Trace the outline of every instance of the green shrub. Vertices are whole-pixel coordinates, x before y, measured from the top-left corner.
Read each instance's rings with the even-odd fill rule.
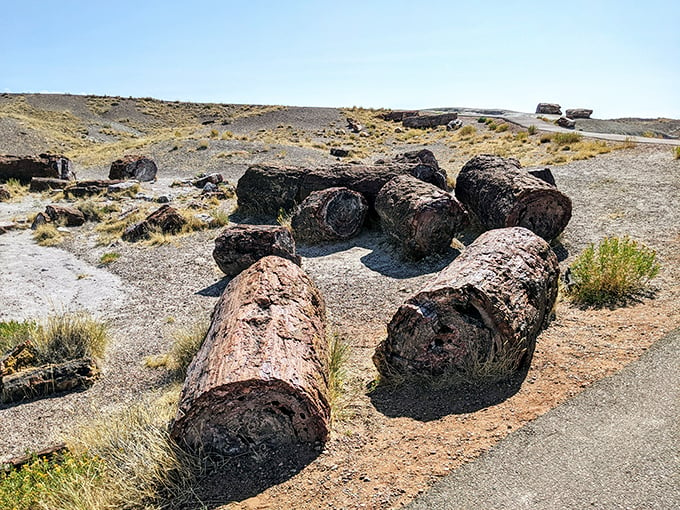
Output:
[[[529,135],[533,135],[536,134],[537,130],[537,127],[534,125],[530,125],[527,129],[527,131]]]
[[[477,120],[478,123],[486,123],[487,121],[486,117],[479,117]]]
[[[674,149],[674,153],[675,159],[680,159],[680,146],[676,146]]]
[[[555,133],[552,138],[553,142],[559,145],[566,145],[579,142],[582,138],[581,134],[577,133],[570,132],[566,133],[560,133]]]
[[[588,305],[596,305],[611,304],[623,301],[642,291],[649,281],[659,273],[659,265],[656,261],[656,252],[626,236],[622,238],[612,237],[604,238],[597,247],[591,244],[581,253],[570,267],[571,272],[574,283],[569,292],[575,301]]]
[[[116,252],[108,252],[101,255],[100,259],[100,263],[103,264],[109,264],[119,259],[121,255],[120,253]]]
[[[0,355],[13,348],[13,347],[30,339],[37,329],[37,324],[33,321],[26,321],[20,322],[12,320],[5,322],[0,322]]]

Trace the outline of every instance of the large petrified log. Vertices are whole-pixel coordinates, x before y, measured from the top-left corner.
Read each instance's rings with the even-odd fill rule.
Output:
[[[562,232],[571,218],[572,207],[571,200],[553,186],[521,169],[518,161],[490,155],[481,155],[473,158],[464,165],[456,180],[455,195],[467,209],[475,214],[483,225],[489,229],[516,226],[526,227],[546,240],[552,240]]]
[[[467,225],[467,215],[463,208],[453,195],[431,184],[423,182],[409,175],[395,177],[384,185],[377,197],[375,207],[380,217],[382,227],[398,244],[407,258],[418,259],[430,254],[440,253],[449,248],[454,234],[460,231]]]
[[[592,115],[593,111],[592,109],[578,108],[573,109],[567,109],[565,113],[566,117],[573,119],[590,119],[591,115]]]
[[[380,189],[386,182],[399,175],[409,174],[436,185],[441,183],[440,171],[429,164],[418,163],[389,163],[370,165],[352,164],[341,164],[311,169],[296,167],[281,167],[265,165],[251,165],[237,183],[238,206],[244,210],[256,213],[275,215],[281,210],[291,211],[312,192],[334,187],[345,187],[363,194],[371,208]]]
[[[407,117],[402,120],[403,126],[409,128],[428,128],[438,126],[445,126],[450,122],[458,118],[458,114],[454,112],[435,115],[422,115]]]
[[[559,269],[556,257],[546,242],[528,230],[520,227],[488,231],[481,236],[447,267],[398,309],[388,326],[388,336],[376,349],[373,360],[380,373],[388,377],[398,373],[407,376],[457,374],[471,379],[482,378],[501,379],[529,366],[538,333],[548,324],[557,293]]]
[[[392,160],[395,163],[401,163],[411,165],[416,169],[412,174],[419,179],[426,182],[431,183],[444,190],[448,190],[447,177],[446,171],[440,167],[434,153],[428,149],[423,149],[418,151],[412,151],[396,155]],[[427,168],[432,170],[424,170]]]
[[[69,159],[61,155],[41,154],[37,156],[24,156],[0,155],[0,181],[12,179],[16,179],[24,184],[28,184],[33,177],[47,177],[59,179],[70,180],[75,179],[75,175],[71,168],[71,163]]]
[[[127,228],[122,235],[123,240],[132,242],[149,237],[152,231],[156,230],[166,234],[174,234],[180,231],[186,223],[186,219],[174,208],[169,205],[165,204],[155,211],[148,215],[146,219]]]
[[[96,362],[91,358],[80,358],[57,364],[44,366],[25,370],[6,376],[2,378],[2,402],[8,403],[47,396],[55,393],[80,389],[89,388],[98,379],[100,372]]]
[[[267,256],[273,255],[290,260],[299,266],[302,260],[296,253],[295,241],[289,229],[283,226],[273,225],[236,225],[227,227],[221,232],[215,240],[215,247],[213,251],[213,257],[220,269],[227,275],[236,275],[259,260]]]
[[[294,443],[303,444],[326,440],[329,433],[330,410],[327,398],[328,373],[325,328],[325,307],[322,296],[309,277],[297,266],[288,260],[272,256],[262,259],[234,279],[224,291],[213,312],[210,327],[202,346],[190,365],[181,395],[177,416],[171,426],[171,435],[178,443],[231,455],[243,452],[254,446],[276,446]]]
[[[296,239],[311,243],[344,239],[352,237],[360,231],[368,211],[368,203],[362,194],[343,187],[335,187],[319,191],[312,192],[296,210],[291,223]]]
[[[536,110],[536,114],[545,114],[560,115],[562,114],[560,105],[555,103],[538,103]]]
[[[111,165],[109,175],[109,179],[134,179],[140,181],[153,181],[156,177],[157,167],[154,161],[146,156],[136,155],[126,155],[119,159],[114,161]]]
[[[378,116],[384,120],[389,121],[402,122],[406,118],[420,115],[418,110],[397,110],[395,111],[390,111]]]
[[[85,223],[85,217],[82,211],[73,207],[54,204],[51,204],[46,206],[45,212],[52,222],[58,223],[62,223],[66,226],[79,226]]]
[[[54,189],[64,189],[70,182],[62,179],[46,177],[33,177],[30,182],[29,190],[32,192],[37,192],[48,191]]]

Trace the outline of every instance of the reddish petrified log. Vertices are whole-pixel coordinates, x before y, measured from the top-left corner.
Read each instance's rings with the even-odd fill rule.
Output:
[[[73,207],[67,206],[63,206],[55,204],[46,206],[45,212],[52,222],[58,223],[62,223],[67,226],[81,226],[85,221],[85,217],[82,211]]]
[[[291,225],[297,240],[301,240],[310,243],[346,239],[354,236],[360,231],[368,211],[368,203],[362,194],[343,187],[335,187],[313,192],[301,203],[293,216]]]
[[[545,241],[521,226],[488,231],[481,236],[447,267],[400,307],[388,325],[388,336],[376,349],[373,360],[380,373],[388,376],[396,374],[411,376],[452,373],[471,378],[505,378],[518,370],[529,366],[538,333],[548,324],[557,293],[559,269],[557,258]]]
[[[273,255],[290,260],[300,266],[301,260],[296,253],[295,242],[289,229],[283,226],[273,225],[237,225],[225,228],[215,240],[215,247],[213,251],[213,257],[220,269],[227,275],[236,275],[259,260],[267,256]]]
[[[454,111],[449,113],[434,115],[422,115],[407,117],[403,119],[402,123],[404,127],[413,128],[427,128],[446,125],[450,122],[458,118],[458,114]]]
[[[464,165],[456,180],[455,195],[468,210],[474,213],[483,225],[488,229],[518,226],[526,227],[546,240],[552,240],[562,232],[571,218],[572,207],[571,200],[553,186],[521,169],[517,161],[490,155],[481,155],[473,158]]]
[[[44,397],[55,393],[80,389],[89,388],[99,378],[100,372],[95,360],[90,358],[81,358],[53,365],[49,365],[20,371],[2,378],[2,402],[9,403],[29,399]]]
[[[165,234],[173,234],[179,232],[187,222],[182,215],[174,208],[166,204],[153,212],[144,220],[127,228],[123,234],[122,239],[128,241],[135,241],[149,237],[152,231],[156,230]]]
[[[69,181],[61,179],[56,178],[44,177],[33,177],[30,182],[29,190],[32,192],[39,192],[46,191],[54,189],[64,189],[69,183]]]
[[[305,444],[325,441],[329,433],[330,410],[327,398],[328,373],[325,328],[325,307],[321,294],[307,275],[297,266],[288,260],[273,256],[262,259],[234,279],[225,290],[213,312],[210,328],[202,346],[190,365],[181,395],[177,417],[171,425],[171,435],[178,443],[231,455],[262,445],[275,447],[288,444]]]
[[[0,181],[12,179],[16,179],[24,184],[28,184],[33,177],[47,177],[59,179],[70,180],[75,179],[75,175],[72,170],[70,160],[64,156],[47,154],[41,154],[37,156],[24,156],[0,155]]]
[[[151,181],[156,178],[157,168],[155,162],[146,156],[136,155],[126,155],[119,159],[114,161],[111,165],[109,175],[109,179],[133,179],[141,181]]]
[[[419,259],[427,255],[446,251],[450,246],[454,234],[464,229],[467,223],[467,215],[459,202],[450,194],[431,184],[423,182],[410,175],[396,177],[384,185],[377,197],[375,207],[380,217],[383,230],[395,240],[408,258]]]

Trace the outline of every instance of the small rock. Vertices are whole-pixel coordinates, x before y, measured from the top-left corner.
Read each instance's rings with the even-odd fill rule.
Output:
[[[360,137],[366,138],[370,137],[370,133],[366,131],[360,131],[359,134]]]
[[[336,129],[335,132],[336,135],[346,135],[346,131],[343,129]]]
[[[200,188],[204,188],[207,183],[211,183],[216,186],[219,183],[223,182],[223,176],[219,173],[212,173],[212,174],[201,176],[193,181],[192,180],[192,184],[196,187]]]
[[[162,203],[160,204],[169,203],[170,201],[170,197],[166,195],[160,195],[156,200],[157,203]]]
[[[564,128],[573,129],[575,126],[575,121],[566,117],[560,117],[557,121],[557,125]]]
[[[456,119],[451,121],[446,125],[446,130],[449,131],[454,131],[460,129],[462,126],[462,122],[460,119]]]
[[[134,197],[137,200],[141,200],[145,201],[152,202],[155,200],[153,196],[141,192],[136,194]]]
[[[345,157],[349,156],[349,150],[345,149],[333,148],[330,149],[330,154],[331,156],[340,157]]]
[[[212,193],[217,191],[217,185],[211,182],[206,182],[203,188],[202,192],[205,193]]]
[[[205,213],[198,213],[200,214],[196,214],[193,216],[203,224],[209,227],[213,225],[215,221],[215,218],[209,214]]]
[[[54,223],[64,222],[66,226],[79,226],[85,223],[85,217],[82,211],[72,207],[56,205],[52,204],[47,206],[45,212]]]
[[[35,230],[39,227],[38,226],[46,224],[51,222],[50,218],[44,213],[40,212],[35,216],[33,223],[31,225],[31,230]]]
[[[4,234],[8,232],[17,228],[18,227],[17,223],[11,222],[0,222],[0,235]]]
[[[394,133],[403,133],[406,131],[401,127],[396,127],[394,131],[396,132]]]

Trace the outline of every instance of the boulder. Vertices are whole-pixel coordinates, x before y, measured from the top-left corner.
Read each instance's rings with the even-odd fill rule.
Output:
[[[404,127],[411,128],[429,128],[439,126],[445,126],[452,121],[456,120],[459,115],[455,112],[435,115],[422,115],[407,117],[403,119],[402,123]]]
[[[573,119],[590,119],[591,115],[592,115],[593,111],[592,109],[577,108],[575,109],[566,109],[566,117]]]
[[[28,184],[33,177],[47,177],[66,180],[71,180],[75,179],[75,175],[71,168],[71,161],[62,155],[41,154],[37,156],[24,156],[0,155],[0,181],[5,181],[11,179],[16,179],[24,184]]]
[[[219,268],[227,275],[234,276],[266,256],[273,255],[287,259],[298,265],[302,264],[301,259],[296,253],[295,242],[288,228],[277,225],[238,225],[225,228],[215,240],[215,247],[213,251],[213,257]]]
[[[364,128],[365,127],[353,119],[351,118],[347,118],[347,125],[349,130],[353,133],[360,133]]]
[[[536,110],[536,114],[562,115],[561,107],[559,104],[551,103],[538,103]]]
[[[135,241],[149,237],[152,231],[156,230],[166,234],[173,234],[179,232],[187,222],[182,215],[175,209],[169,205],[165,204],[151,214],[144,220],[127,228],[123,234],[122,239],[128,241]]]
[[[157,171],[157,167],[154,161],[147,157],[139,155],[125,155],[124,157],[112,162],[109,174],[109,179],[117,179],[122,180],[133,179],[144,182],[147,181],[153,181],[156,177]]]
[[[556,122],[558,126],[569,129],[574,129],[575,127],[575,121],[566,117],[560,117]]]
[[[81,210],[72,207],[53,204],[46,206],[45,212],[52,222],[66,225],[67,226],[81,226],[85,221],[85,217]]]
[[[51,221],[51,220],[47,214],[42,212],[38,212],[40,213],[37,213],[31,225],[31,230],[35,230],[41,225],[52,222]]]
[[[456,119],[449,122],[446,126],[447,131],[454,131],[460,129],[463,125],[461,120],[460,119]]]

